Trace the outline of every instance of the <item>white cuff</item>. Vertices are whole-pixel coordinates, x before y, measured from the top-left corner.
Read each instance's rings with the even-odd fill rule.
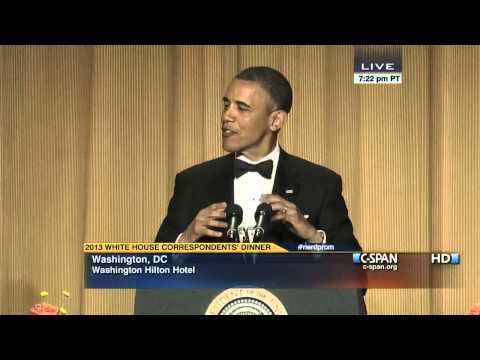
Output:
[[[320,244],[326,244],[326,240],[327,242],[326,237],[327,239],[325,231],[321,230],[317,230],[318,233],[321,233],[322,240]]]
[[[184,233],[180,233],[177,237],[175,241],[175,243],[178,243],[178,241],[183,234]]]

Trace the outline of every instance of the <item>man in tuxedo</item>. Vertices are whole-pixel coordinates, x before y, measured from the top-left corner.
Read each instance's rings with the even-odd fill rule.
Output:
[[[292,105],[292,88],[283,74],[269,67],[252,67],[239,72],[230,84],[223,98],[223,110],[221,120],[222,141],[223,149],[231,154],[192,167],[177,174],[173,196],[170,202],[167,215],[162,224],[156,237],[156,242],[217,242],[225,240],[227,204],[239,204],[243,210],[242,228],[254,227],[256,223],[254,216],[257,206],[263,202],[271,204],[273,212],[271,221],[265,228],[264,241],[308,243],[330,243],[343,250],[361,250],[353,234],[353,229],[343,197],[341,177],[331,170],[287,153],[277,144],[278,133],[285,124]]]

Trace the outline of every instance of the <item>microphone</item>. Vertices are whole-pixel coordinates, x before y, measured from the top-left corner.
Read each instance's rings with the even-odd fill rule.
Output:
[[[234,240],[238,231],[238,227],[241,223],[243,218],[243,211],[241,207],[239,205],[235,204],[231,204],[227,206],[226,212],[226,216],[228,227],[227,234],[227,238]]]
[[[254,241],[258,242],[259,241],[263,238],[264,232],[264,227],[270,222],[272,214],[272,208],[270,204],[265,203],[261,203],[257,208],[256,212],[255,213],[256,227],[255,225]]]

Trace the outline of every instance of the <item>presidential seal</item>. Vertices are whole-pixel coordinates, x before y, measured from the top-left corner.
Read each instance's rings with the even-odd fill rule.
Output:
[[[205,315],[286,315],[288,314],[285,308],[279,299],[272,293],[267,290],[259,288],[232,288],[223,291],[212,300],[207,309]]]

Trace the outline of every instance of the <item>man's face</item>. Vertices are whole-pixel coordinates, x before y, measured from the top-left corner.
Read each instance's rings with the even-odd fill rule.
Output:
[[[270,97],[258,82],[235,79],[230,84],[223,99],[222,126],[222,142],[224,150],[230,152],[241,152],[248,156],[256,157],[262,151],[267,148],[271,139],[272,133],[269,126],[269,116],[271,112],[271,104]]]

